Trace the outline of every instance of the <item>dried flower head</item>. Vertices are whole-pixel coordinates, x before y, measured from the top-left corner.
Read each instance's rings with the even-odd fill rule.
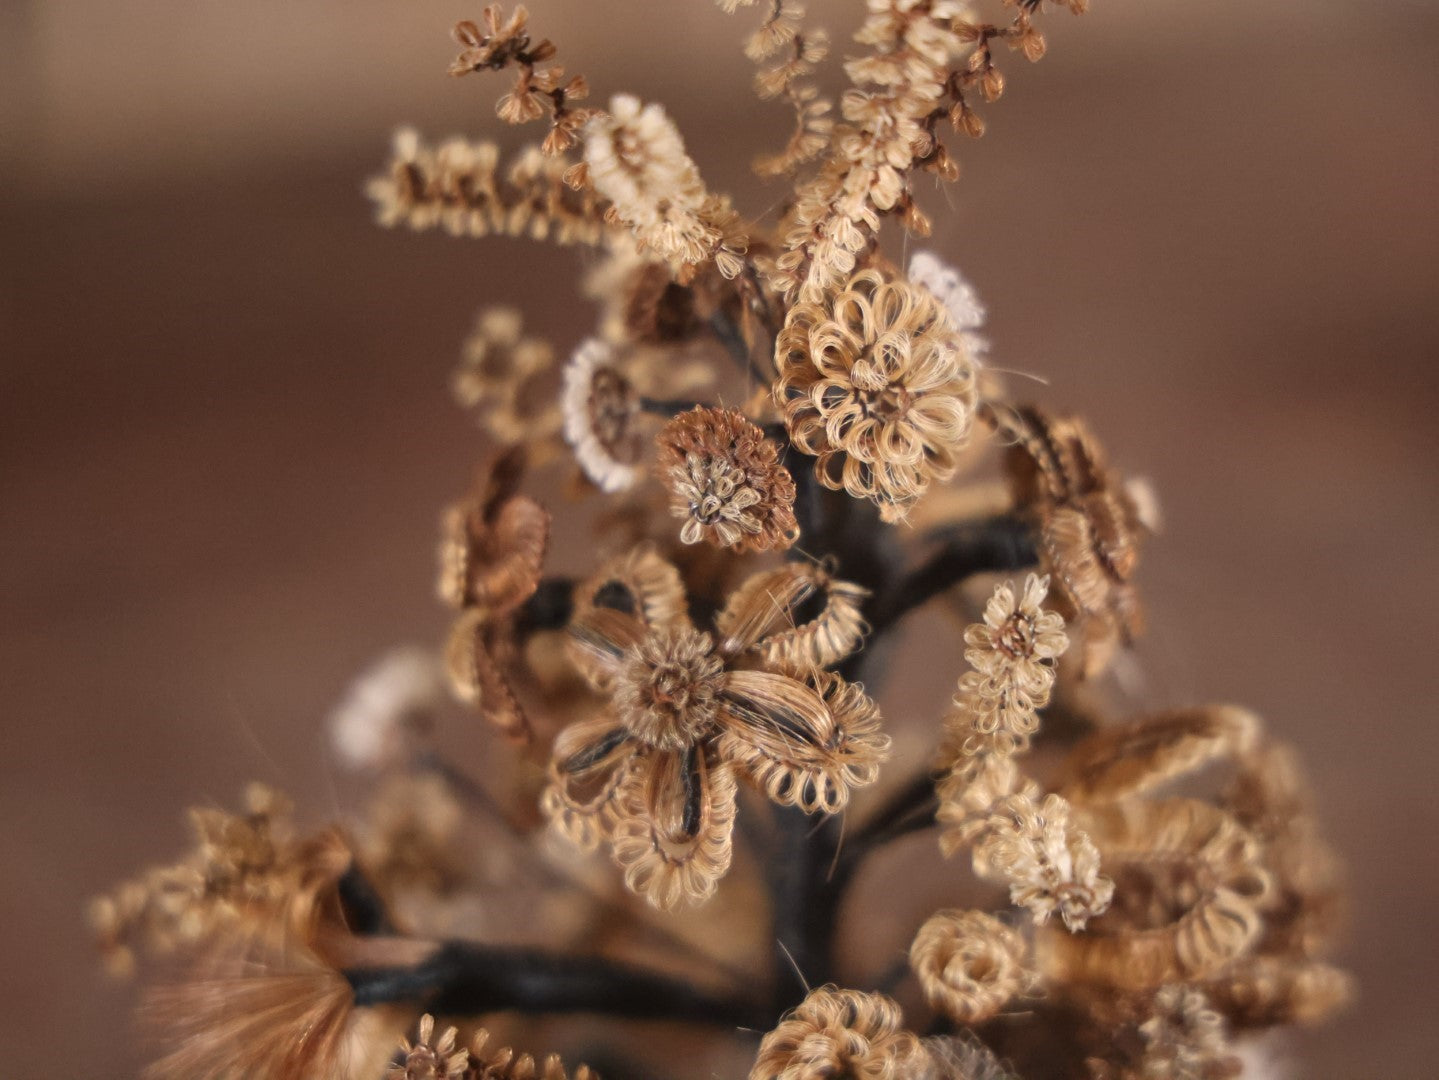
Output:
[[[451,387],[457,402],[479,414],[482,423],[501,444],[525,444],[532,460],[548,455],[563,420],[554,389],[555,353],[548,341],[524,336],[521,315],[512,308],[494,307],[483,310],[463,347],[461,362],[452,376]]]
[[[550,1054],[538,1061],[528,1053],[522,1053],[495,1043],[488,1031],[482,1028],[477,1031],[470,1044],[471,1075],[466,1080],[599,1080],[588,1066],[580,1065],[570,1075],[558,1054]]]
[[[973,669],[961,676],[953,705],[943,721],[949,738],[964,754],[995,753],[1006,756],[1026,749],[1040,724],[1039,710],[1049,703],[1055,676],[1054,663],[1069,645],[1061,615],[1042,609],[1050,579],[1030,574],[1019,597],[1009,581],[997,586],[984,612],[984,621],[967,627],[965,656]]]
[[[1037,784],[1022,775],[1013,756],[1007,754],[979,753],[958,756],[950,770],[939,783],[937,790],[940,803],[936,818],[945,829],[940,838],[940,846],[946,857],[974,842],[986,829],[991,815],[999,802],[1010,795],[1021,794],[1032,801],[1040,798]]]
[[[486,720],[512,740],[525,741],[531,736],[529,724],[505,674],[515,657],[514,623],[517,610],[537,590],[549,534],[550,515],[535,500],[516,491],[526,463],[522,450],[513,450],[497,458],[479,478],[472,496],[448,509],[443,517],[437,590],[442,600],[461,611],[452,627],[444,658],[452,688],[459,699],[475,707]]]
[[[1091,1080],[1230,1080],[1240,1075],[1242,1062],[1234,1055],[1223,1016],[1213,1009],[1202,991],[1177,984],[1164,986],[1143,1002],[1121,1003],[1116,1016],[1105,1016],[1105,1021],[1116,1028],[1112,1052],[1102,1058],[1090,1058],[1087,1063]]]
[[[417,647],[404,647],[388,652],[352,683],[342,700],[329,716],[331,743],[344,764],[351,769],[377,769],[397,759],[407,731],[425,728],[443,703],[444,685],[443,669],[433,652]]]
[[[1006,582],[997,586],[985,609],[982,623],[972,625],[965,632],[966,658],[973,668],[992,682],[1007,685],[1026,697],[1038,708],[1047,702],[1055,679],[1053,664],[1068,646],[1063,617],[1043,610],[1042,604],[1048,592],[1049,578],[1029,574],[1025,580],[1022,592],[1017,595],[1012,583]]]
[[[712,260],[723,275],[732,278],[740,272],[748,242],[727,200],[709,194],[672,121],[658,104],[644,105],[630,94],[613,97],[609,112],[594,115],[585,131],[585,158],[589,179],[596,191],[610,202],[610,216],[630,227],[641,248],[648,248],[682,268]]]
[[[605,205],[591,189],[575,189],[564,181],[573,164],[565,158],[547,155],[537,146],[520,149],[506,167],[502,167],[499,147],[494,142],[451,138],[433,146],[424,143],[416,130],[405,128],[396,133],[392,157],[385,173],[372,179],[365,190],[375,205],[377,222],[386,227],[406,226],[417,232],[439,228],[455,236],[484,237],[492,235],[523,236],[564,245],[598,245],[612,229],[605,228]]]
[[[1071,824],[1071,808],[1065,800],[1051,793],[1040,804],[1024,794],[1005,797],[997,805],[973,853],[976,874],[1008,883],[1012,903],[1029,909],[1037,924],[1043,924],[1056,910],[1071,933],[1082,930],[1090,920],[1107,910],[1116,889],[1113,880],[1100,874],[1100,853],[1087,834]]]
[[[974,364],[935,297],[869,269],[853,276],[830,303],[802,303],[791,308],[775,348],[779,379],[774,393],[794,445],[817,458],[816,473],[823,484],[878,503],[885,521],[901,520],[933,480],[948,479],[956,469],[956,454],[968,438],[976,402]]]
[[[1212,977],[1252,950],[1263,928],[1263,911],[1272,892],[1272,878],[1263,864],[1261,846],[1232,816],[1212,805],[1191,799],[1176,798],[1160,800],[1137,799],[1085,808],[1083,822],[1114,881],[1115,906],[1084,935],[1046,937],[1040,955],[1046,970],[1057,978],[1104,984],[1124,990],[1151,990],[1169,982],[1191,982]]]
[[[698,632],[689,620],[683,586],[675,568],[646,547],[608,563],[585,587],[571,627],[573,660],[597,691],[611,699],[602,715],[562,731],[554,749],[544,807],[558,828],[574,842],[592,846],[607,836],[629,886],[663,908],[707,898],[729,865],[737,771],[779,803],[832,813],[846,806],[852,786],[872,782],[888,747],[874,705],[858,688],[815,667],[837,661],[859,640],[837,594],[810,619],[797,618],[798,605],[818,590],[844,591],[815,568],[791,566],[772,572],[806,584],[765,593],[742,585],[716,617],[714,634]]]
[[[858,1080],[903,1080],[925,1061],[919,1040],[902,1027],[902,1015],[897,1004],[886,996],[824,986],[810,992],[803,1002],[784,1017],[763,1039],[748,1080],[827,1080],[831,1078],[854,1078]]]
[[[910,948],[909,961],[931,1006],[959,1023],[972,1025],[988,1020],[1025,989],[1030,979],[1025,969],[1026,942],[1017,932],[990,915],[975,911],[946,910],[936,913],[921,927]]]
[[[586,475],[605,492],[619,492],[633,485],[640,475],[639,463],[643,444],[636,431],[640,399],[631,382],[615,364],[611,348],[601,340],[591,338],[580,345],[565,368],[562,404],[565,437]]]
[[[391,1066],[388,1074],[389,1080],[457,1080],[465,1075],[469,1062],[469,1052],[457,1046],[458,1029],[453,1026],[446,1028],[439,1038],[435,1039],[435,1019],[426,1012],[419,1021],[416,1040],[413,1044],[407,1039],[402,1040],[399,1062]]]
[[[235,937],[244,942],[254,934],[313,923],[319,894],[351,864],[349,846],[333,831],[307,838],[295,836],[289,801],[267,786],[255,783],[245,789],[245,812],[237,814],[207,807],[191,809],[189,816],[196,843],[176,864],[152,869],[92,903],[89,918],[111,970],[125,975],[134,970],[137,951],[165,954]]]
[[[1061,611],[1078,632],[1082,672],[1088,676],[1104,670],[1118,645],[1132,640],[1141,626],[1140,608],[1132,582],[1145,529],[1127,489],[1108,473],[1100,446],[1082,421],[1074,417],[1052,418],[1034,408],[1022,408],[999,426],[1015,438],[1006,460],[1017,504],[1034,519],[1042,562],[1055,583]]]
[[[736,410],[698,407],[673,419],[657,436],[657,468],[671,496],[672,514],[684,521],[679,538],[688,545],[704,541],[741,551],[787,549],[799,536],[793,509],[795,490],[793,479],[780,463],[776,446],[764,437],[763,432]]]
[[[1216,760],[1244,758],[1251,754],[1259,738],[1260,722],[1253,712],[1233,706],[1206,706],[1160,713],[1128,724],[1101,729],[1077,745],[1067,759],[1065,768],[1068,778],[1062,789],[1071,802],[1088,803],[1116,800],[1149,793]]]
[[[499,70],[525,56],[532,60],[545,58],[534,53],[550,54],[553,48],[547,41],[533,47],[527,31],[528,12],[521,4],[506,21],[501,5],[494,4],[486,7],[482,13],[483,26],[467,19],[458,23],[453,32],[455,40],[466,47],[451,65],[451,73],[457,75],[488,69]]]

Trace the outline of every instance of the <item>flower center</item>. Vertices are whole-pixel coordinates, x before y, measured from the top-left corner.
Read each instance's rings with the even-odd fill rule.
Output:
[[[588,404],[592,429],[602,446],[612,451],[619,447],[627,435],[636,404],[631,384],[619,373],[610,369],[599,369],[593,376]]]
[[[708,525],[722,519],[740,521],[746,517],[745,511],[761,500],[760,494],[747,484],[748,477],[745,471],[722,459],[706,459],[691,453],[687,458],[683,478],[677,485],[679,493],[689,502],[691,515],[701,522]]]
[[[693,744],[713,722],[718,710],[718,695],[723,683],[723,662],[714,654],[711,636],[688,629],[655,632],[630,649],[619,674],[614,699],[624,723],[638,740],[660,749],[681,750]]]
[[[1009,655],[1016,658],[1024,658],[1032,655],[1034,647],[1034,628],[1030,619],[1018,617],[1012,617],[1002,626],[997,636],[997,644]]]

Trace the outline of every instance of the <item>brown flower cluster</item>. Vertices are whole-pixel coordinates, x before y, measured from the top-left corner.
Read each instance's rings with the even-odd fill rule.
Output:
[[[154,869],[91,903],[90,918],[110,970],[125,976],[135,969],[137,948],[163,953],[194,944],[253,913],[275,909],[292,891],[297,876],[304,874],[306,853],[296,841],[290,819],[291,807],[287,800],[268,787],[254,783],[245,791],[245,813],[233,814],[210,808],[195,808],[189,813],[196,847],[178,864]]]
[[[1000,422],[1001,429],[1015,437],[1006,462],[1017,505],[1033,519],[1043,564],[1054,581],[1061,611],[1079,632],[1081,670],[1089,676],[1106,668],[1117,647],[1132,640],[1141,627],[1141,610],[1132,581],[1147,528],[1133,494],[1108,471],[1102,449],[1082,419],[1071,417],[1054,418],[1029,406]]]
[[[607,114],[597,114],[586,127],[584,159],[589,183],[610,204],[606,217],[630,228],[642,252],[649,249],[672,263],[681,277],[691,276],[699,264],[712,261],[722,275],[732,279],[742,271],[748,240],[728,199],[708,193],[676,127],[658,104],[644,105],[632,95],[616,95]]]
[[[630,887],[660,908],[708,899],[730,865],[738,778],[747,778],[778,803],[831,814],[846,806],[852,789],[874,781],[889,744],[878,728],[878,710],[859,688],[823,670],[856,648],[862,633],[857,590],[801,563],[752,577],[738,588],[715,618],[713,632],[699,632],[688,617],[684,587],[675,568],[647,547],[610,561],[582,590],[578,611],[571,624],[572,658],[607,704],[598,716],[564,730],[555,745],[544,806],[564,836],[585,848],[606,840]],[[811,597],[823,604],[812,619],[796,618]]]
[[[599,245],[606,233],[604,215],[607,205],[589,189],[572,189],[563,178],[571,164],[562,157],[547,155],[534,146],[524,148],[503,168],[498,145],[488,141],[475,142],[454,138],[430,147],[414,130],[405,128],[396,135],[392,158],[385,172],[369,181],[366,191],[376,207],[376,220],[385,227],[405,226],[416,231],[441,229],[455,236],[481,237],[502,235],[551,240],[562,245]]]
[[[427,1013],[419,1021],[416,1040],[402,1039],[398,1061],[391,1066],[388,1074],[389,1080],[571,1080],[596,1080],[595,1074],[583,1064],[571,1073],[567,1071],[558,1055],[551,1054],[538,1061],[530,1055],[496,1045],[490,1033],[482,1028],[477,1030],[466,1049],[459,1046],[458,1028],[449,1026],[436,1039],[434,1017]]]
[[[786,250],[775,263],[774,283],[789,296],[812,302],[823,297],[850,275],[879,230],[881,214],[896,214],[909,231],[926,236],[932,226],[913,198],[910,173],[921,168],[949,181],[958,178],[958,167],[938,137],[938,122],[947,116],[955,130],[977,137],[985,130],[965,93],[975,89],[989,102],[1002,95],[1005,80],[993,63],[991,41],[1004,38],[1033,62],[1044,54],[1044,42],[1031,23],[1036,4],[1022,3],[1008,27],[970,24],[966,5],[948,0],[868,0],[869,15],[854,39],[871,51],[846,62],[845,70],[854,85],[841,102],[842,122],[832,128],[829,153],[813,178],[797,187],[794,206],[781,229]]]
[[[443,517],[438,592],[442,600],[459,612],[450,634],[445,660],[454,692],[506,736],[521,743],[530,737],[530,726],[510,684],[507,671],[515,662],[514,621],[519,608],[536,591],[548,542],[550,517],[539,503],[517,491],[524,465],[523,455],[513,451],[496,460],[468,499],[449,508]]]
[[[490,307],[481,312],[462,350],[462,361],[453,374],[450,387],[457,402],[478,414],[485,428],[500,445],[525,445],[530,461],[539,463],[558,451],[555,443],[562,424],[562,413],[554,392],[555,352],[546,340],[524,336],[522,317],[513,307]]]
[[[885,521],[900,521],[933,481],[951,478],[956,470],[956,456],[967,440],[976,408],[976,375],[974,365],[940,303],[932,295],[870,269],[856,273],[830,302],[793,305],[776,345],[777,381],[774,394],[795,447],[816,457],[816,475],[825,486],[876,502]]]
[[[556,156],[571,148],[593,111],[574,107],[572,103],[588,97],[588,85],[582,75],[565,78],[563,67],[539,67],[558,52],[548,39],[533,44],[528,32],[528,12],[521,4],[505,19],[500,5],[490,5],[482,12],[482,25],[464,19],[453,30],[455,40],[465,47],[452,64],[449,72],[458,76],[480,71],[518,68],[516,80],[511,90],[498,101],[496,111],[500,119],[513,125],[540,119],[549,112],[552,126],[543,144],[543,153]]]
[[[684,522],[679,539],[689,545],[705,540],[723,548],[758,551],[789,548],[799,536],[793,511],[795,482],[779,462],[775,445],[764,437],[763,432],[736,410],[697,408],[674,418],[658,435],[657,467],[671,497],[671,511]]]
[[[1080,11],[1084,0],[1006,0],[1007,20],[982,24],[962,0],[856,0],[856,49],[839,63],[797,0],[764,0],[745,46],[759,97],[786,103],[795,127],[755,170],[784,187],[765,214],[704,183],[697,163],[725,150],[687,140],[663,105],[607,86],[608,109],[581,108],[587,81],[565,74],[524,10],[491,6],[457,26],[456,75],[505,71],[515,80],[497,107],[504,122],[549,121],[545,142],[504,159],[494,143],[457,138],[429,145],[407,130],[369,191],[383,225],[588,245],[579,293],[597,309],[586,330],[553,273],[538,296],[514,298],[555,343],[527,332],[495,263],[451,390],[495,444],[469,493],[443,513],[437,589],[452,619],[446,650],[394,649],[352,686],[328,723],[335,756],[367,788],[355,821],[300,837],[279,797],[257,789],[243,814],[195,813],[196,849],[96,902],[93,921],[112,967],[130,968],[139,949],[173,952],[178,982],[150,991],[144,1010],[163,1038],[157,1080],[390,1075],[395,1080],[566,1080],[561,1060],[520,1054],[434,1017],[504,1013],[505,1034],[539,1016],[554,1039],[566,1014],[590,1013],[585,1055],[627,1073],[732,1075],[751,1061],[750,1080],[1218,1080],[1235,1076],[1250,1035],[1325,1018],[1350,995],[1349,977],[1327,958],[1343,914],[1341,878],[1292,753],[1239,707],[1186,708],[1109,723],[1110,663],[1141,629],[1134,572],[1158,513],[1148,490],[1113,473],[1086,422],[1011,401],[977,292],[940,252],[916,251],[901,268],[880,247],[885,222],[927,235],[919,175],[958,176],[940,128],[981,135],[980,106],[1001,96],[1000,44],[1036,61],[1046,50],[1035,19],[1046,3]],[[936,824],[938,848],[967,879],[944,905],[906,912],[924,867],[877,880],[881,851]],[[915,705],[935,676],[956,682],[941,719]],[[444,687],[486,721],[455,730]],[[897,1003],[869,988],[889,988],[927,1014],[907,1031]],[[960,619],[932,630],[910,616],[940,604]],[[892,750],[913,772],[877,783]],[[659,1033],[669,1021],[686,1024],[682,1044]]]

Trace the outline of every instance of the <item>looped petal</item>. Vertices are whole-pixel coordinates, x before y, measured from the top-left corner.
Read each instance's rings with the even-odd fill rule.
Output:
[[[888,755],[890,740],[879,731],[879,711],[861,688],[827,672],[812,673],[809,686],[785,675],[768,672],[730,672],[726,678],[722,727],[718,739],[720,753],[763,787],[773,801],[812,812],[834,813],[846,807],[852,788],[872,783],[877,777],[880,764]]]
[[[656,907],[669,910],[683,903],[699,903],[709,898],[730,866],[737,786],[730,766],[710,759],[701,747],[693,747],[683,752],[653,751],[641,755],[616,796],[618,819],[613,827],[612,850],[616,863],[623,869],[626,885]]]
[[[498,623],[488,610],[473,607],[461,613],[452,628],[445,652],[445,664],[451,687],[458,698],[476,709],[484,719],[515,743],[527,743],[532,737],[531,727],[505,676],[501,655],[507,648],[505,636],[509,631],[509,619]]]
[[[678,570],[660,555],[651,544],[646,543],[608,561],[578,591],[576,602],[578,613],[582,615],[591,609],[609,609],[634,617],[647,629],[689,626],[685,589]]]
[[[1073,803],[1112,801],[1148,793],[1173,779],[1189,774],[1220,758],[1246,756],[1258,740],[1262,722],[1250,711],[1232,706],[1211,706],[1165,712],[1126,726],[1099,731],[1076,746],[1065,765],[1069,778],[1062,791]]]
[[[481,491],[448,509],[443,518],[437,591],[443,600],[455,608],[482,606],[503,614],[519,606],[537,589],[549,537],[550,515],[538,501],[515,492],[523,466],[522,459],[509,453],[496,461],[480,483]]]
[[[777,569],[753,575],[738,587],[716,619],[720,652],[729,657],[753,648],[767,664],[787,670],[827,667],[850,654],[859,643],[866,627],[859,607],[868,592],[856,585],[837,580],[820,567],[792,562]]]
[[[613,714],[607,713],[591,720],[572,724],[556,738],[549,770],[549,783],[542,797],[542,810],[557,830],[574,844],[592,851],[608,833],[614,816],[614,801],[617,793],[635,766],[637,745]]]
[[[1262,864],[1258,843],[1231,815],[1209,804],[1189,799],[1145,800],[1088,808],[1084,821],[1116,882],[1114,907],[1083,934],[1045,935],[1045,967],[1051,976],[1068,981],[1096,982],[1128,990],[1150,990],[1169,982],[1190,982],[1211,978],[1250,950],[1263,930],[1262,909],[1272,889],[1271,876]],[[1143,910],[1130,910],[1125,903],[1132,897],[1147,897]]]
[[[611,608],[593,607],[572,618],[566,652],[577,668],[596,690],[602,693],[611,691],[627,650],[645,639],[644,623],[632,615]]]

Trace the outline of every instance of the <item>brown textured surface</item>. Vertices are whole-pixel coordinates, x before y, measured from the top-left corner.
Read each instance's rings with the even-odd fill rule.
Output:
[[[7,182],[0,215],[0,684],[4,689],[0,1024],[6,1076],[38,1077],[58,1053],[69,1076],[132,1076],[125,994],[97,976],[79,920],[82,898],[181,843],[180,808],[195,801],[231,801],[250,776],[278,782],[318,813],[336,808],[317,721],[352,672],[391,642],[436,639],[444,617],[429,597],[436,511],[466,481],[477,438],[445,398],[445,372],[477,304],[513,298],[566,349],[586,316],[568,301],[552,316],[538,298],[572,289],[574,261],[566,252],[385,233],[370,227],[358,183],[382,159],[389,126],[405,118],[434,133],[491,128],[492,86],[446,81],[444,31],[462,4],[359,4],[138,5],[123,22],[108,5],[15,5],[0,14]],[[1011,60],[1010,95],[989,111],[992,135],[961,150],[966,169],[932,245],[967,269],[990,304],[997,364],[1047,376],[1046,400],[1088,412],[1119,462],[1156,480],[1168,521],[1141,574],[1151,609],[1147,701],[1246,701],[1302,747],[1353,875],[1355,922],[1346,955],[1362,983],[1358,1007],[1301,1043],[1306,1077],[1425,1077],[1433,1075],[1434,761],[1435,530],[1436,169],[1435,7],[1391,4],[1377,26],[1371,4],[1215,4],[1184,12],[1131,0],[1099,0],[1083,24],[1057,18],[1050,58],[1031,71]],[[687,84],[683,48],[652,58],[635,11],[613,21],[631,37],[611,48],[601,14],[536,0],[537,17],[601,93],[624,87],[669,102],[713,185],[741,184],[725,148],[754,152],[782,121],[748,98],[733,26],[698,0],[655,16],[654,41],[690,33],[732,106]],[[772,196],[750,185],[740,201],[755,209]]]

